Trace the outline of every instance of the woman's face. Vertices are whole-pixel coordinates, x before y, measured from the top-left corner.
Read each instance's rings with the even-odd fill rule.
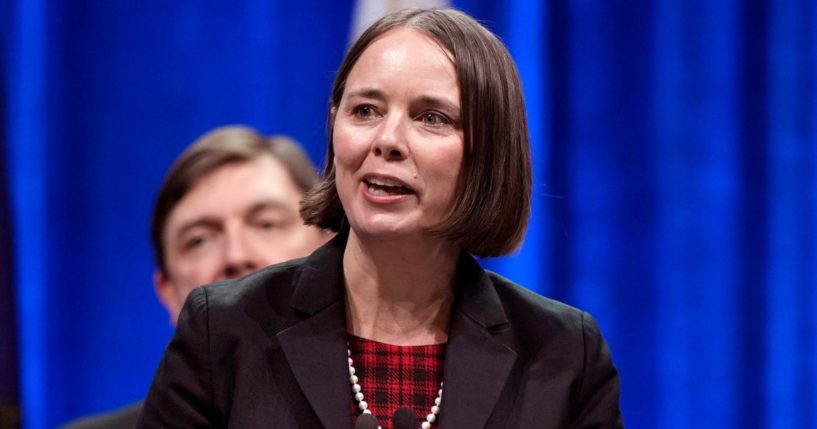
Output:
[[[430,38],[418,31],[404,26],[389,31],[373,42],[363,53],[349,74],[341,101],[335,110],[333,137],[337,189],[347,217],[357,236],[387,237],[421,233],[440,222],[451,206],[462,162],[464,141],[460,113],[459,91],[454,64],[449,54]]]

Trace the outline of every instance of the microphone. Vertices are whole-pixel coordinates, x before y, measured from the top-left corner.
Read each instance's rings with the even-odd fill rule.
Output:
[[[376,418],[371,414],[367,413],[363,413],[358,416],[354,429],[378,429],[379,425]]]
[[[417,425],[416,417],[414,413],[410,408],[402,407],[397,409],[393,415],[392,420],[392,425],[393,429],[415,429]]]

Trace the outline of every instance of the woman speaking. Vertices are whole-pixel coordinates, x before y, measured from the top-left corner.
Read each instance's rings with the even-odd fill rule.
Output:
[[[184,428],[200,427],[355,428],[616,428],[621,427],[618,377],[599,329],[587,313],[537,295],[479,266],[473,256],[501,256],[518,248],[524,236],[530,208],[531,172],[525,109],[518,73],[505,47],[494,35],[464,13],[449,9],[403,10],[378,20],[353,44],[339,68],[331,93],[328,156],[323,181],[306,197],[300,212],[307,223],[338,231],[337,237],[309,257],[272,266],[242,279],[197,289],[189,297],[145,403],[139,427]]]

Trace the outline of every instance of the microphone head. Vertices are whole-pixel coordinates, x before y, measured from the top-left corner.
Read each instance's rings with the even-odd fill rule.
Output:
[[[379,425],[376,418],[371,414],[367,413],[363,413],[358,416],[354,429],[378,429]]]
[[[393,429],[414,429],[418,426],[416,417],[413,411],[408,408],[402,407],[397,409],[393,415],[392,422]]]

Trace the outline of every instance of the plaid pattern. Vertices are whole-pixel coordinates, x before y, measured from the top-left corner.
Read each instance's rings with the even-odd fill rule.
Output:
[[[349,347],[364,398],[383,429],[392,429],[392,416],[399,407],[407,407],[413,410],[417,418],[417,429],[426,418],[437,395],[442,378],[445,349],[445,344],[421,346],[400,346],[385,344],[353,336],[349,336]],[[353,424],[360,412],[350,390],[351,404],[353,408]]]

